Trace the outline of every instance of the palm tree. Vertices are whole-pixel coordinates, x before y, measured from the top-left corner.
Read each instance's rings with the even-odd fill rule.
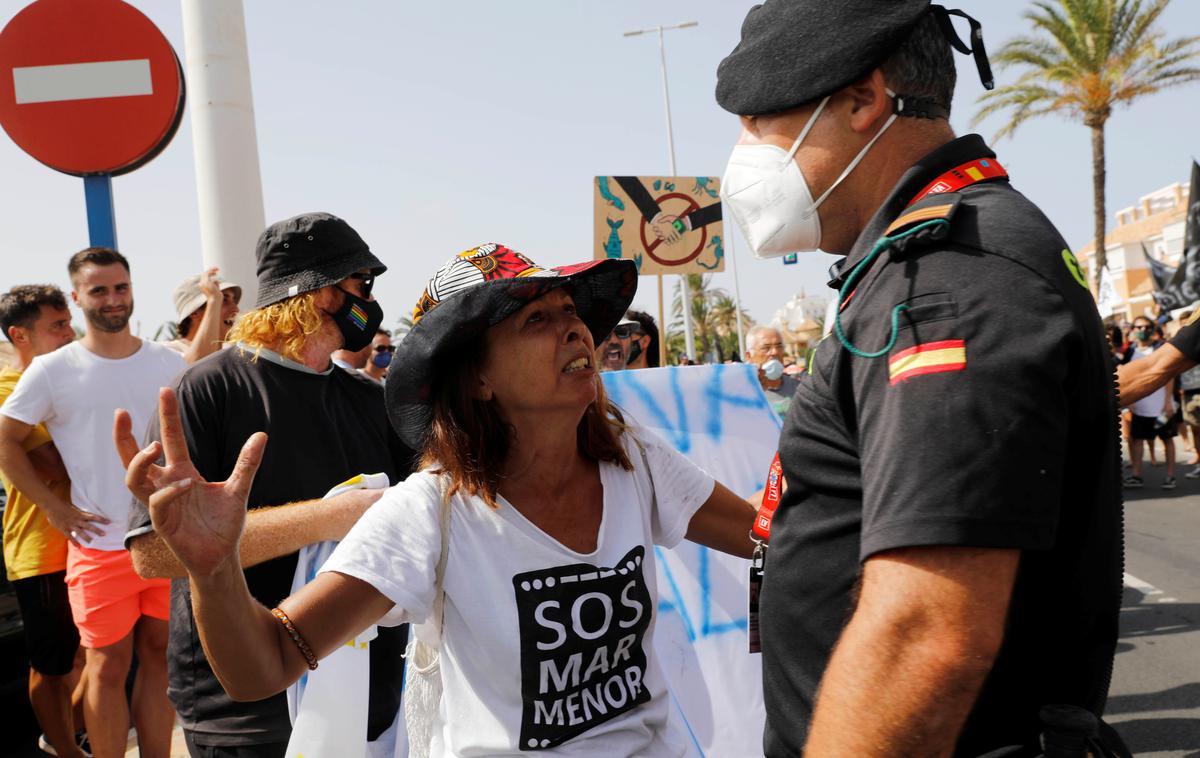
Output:
[[[407,314],[401,316],[398,320],[398,326],[393,330],[392,335],[393,339],[402,340],[410,332],[413,327],[413,322],[411,314]]]
[[[713,331],[716,335],[723,356],[730,357],[734,355],[739,355],[737,305],[733,298],[722,292],[713,297],[709,314]],[[742,308],[741,319],[743,329],[748,330],[755,323],[746,311]]]
[[[1194,65],[1200,53],[1200,37],[1192,36],[1169,40],[1155,24],[1171,0],[1039,0],[1024,16],[1034,27],[1034,34],[1008,41],[992,59],[1000,69],[1023,68],[1016,82],[983,94],[973,125],[996,112],[1009,111],[1009,121],[995,134],[996,141],[1011,134],[1026,120],[1055,113],[1081,122],[1090,129],[1093,171],[1095,257],[1093,276],[1097,284],[1106,262],[1105,239],[1106,219],[1105,196],[1105,125],[1114,108],[1169,87],[1200,79],[1200,69]]]
[[[724,289],[711,286],[711,276],[698,274],[688,274],[688,283],[691,305],[691,317],[696,347],[701,357],[711,355],[718,363],[737,354],[736,309],[733,300]],[[684,352],[683,315],[680,288],[675,285],[671,308],[671,321],[667,331],[666,342],[669,353],[680,354]],[[753,323],[743,309],[743,324],[747,327]]]
[[[698,274],[686,274],[690,298],[690,311],[693,333],[698,353],[701,358],[710,352],[710,335],[707,320],[708,304],[714,290],[710,289],[710,276]],[[671,309],[671,322],[669,327],[668,346],[672,345],[672,338],[682,341],[684,329],[681,288],[677,282],[673,291]]]

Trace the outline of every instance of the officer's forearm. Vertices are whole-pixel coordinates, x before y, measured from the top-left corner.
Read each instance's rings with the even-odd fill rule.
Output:
[[[871,559],[864,571],[862,595],[853,616],[841,636],[821,682],[805,754],[824,756],[950,756],[1003,640],[1004,619],[1018,558],[1015,551],[984,551],[960,548],[929,548],[896,552],[899,561],[883,568],[893,576],[873,582]]]
[[[1186,356],[1172,344],[1167,344],[1148,356],[1119,366],[1117,370],[1119,389],[1119,403],[1121,407],[1126,407],[1150,394],[1179,374],[1195,366],[1196,362]]]
[[[355,490],[327,500],[309,500],[278,507],[256,508],[247,514],[245,528],[239,545],[241,567],[246,568],[295,552],[308,545],[328,540],[340,540],[361,515],[380,496],[377,490]],[[152,533],[134,538],[129,545],[135,569],[144,578],[181,578],[187,576],[186,570],[168,546]]]

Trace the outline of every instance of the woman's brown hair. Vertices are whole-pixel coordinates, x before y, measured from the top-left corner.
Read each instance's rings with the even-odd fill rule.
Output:
[[[485,401],[477,398],[478,368],[482,361],[486,349],[485,336],[481,335],[438,365],[436,373],[439,378],[434,384],[433,419],[421,456],[421,468],[430,468],[450,478],[444,495],[450,497],[460,490],[481,498],[491,508],[497,508],[496,498],[515,432],[501,416],[494,401]],[[618,408],[608,400],[603,384],[596,375],[597,395],[587,408],[577,428],[577,444],[584,457],[599,462],[614,463],[627,471],[633,468],[619,437],[625,428],[624,419]]]

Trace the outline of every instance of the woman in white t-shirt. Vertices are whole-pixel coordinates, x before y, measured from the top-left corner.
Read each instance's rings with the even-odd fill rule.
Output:
[[[190,570],[194,608],[208,660],[233,697],[254,700],[282,690],[318,660],[373,623],[439,625],[433,617],[444,518],[448,518],[441,627],[441,674],[444,691],[431,745],[433,755],[507,755],[538,749],[553,755],[678,756],[690,754],[690,742],[669,717],[667,687],[652,646],[657,599],[654,545],[673,546],[684,538],[749,558],[754,509],[655,436],[629,424],[607,399],[592,359],[594,347],[619,321],[632,300],[638,278],[632,261],[605,260],[545,271],[511,249],[490,243],[458,255],[435,274],[414,312],[414,328],[397,349],[387,385],[388,412],[401,439],[422,453],[421,470],[385,493],[349,533],[314,581],[270,611],[250,597],[236,559],[247,490],[265,441],[260,434],[248,441],[236,474],[224,485],[167,484],[149,502],[155,527]],[[187,454],[167,447],[167,472]],[[149,464],[141,458],[130,467],[133,477]],[[175,419],[163,413],[164,440]]]

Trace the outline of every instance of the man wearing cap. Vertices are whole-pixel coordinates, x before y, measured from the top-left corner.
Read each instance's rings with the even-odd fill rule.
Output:
[[[625,370],[628,366],[632,346],[642,335],[640,323],[625,316],[614,328],[607,338],[596,347],[594,357],[597,366],[601,372]]]
[[[329,355],[338,347],[356,351],[370,344],[384,314],[371,295],[374,279],[387,269],[346,222],[327,213],[308,213],[270,226],[257,245],[258,299],[254,310],[241,315],[228,337],[235,346],[193,366],[181,376],[176,390],[182,428],[151,428],[151,455],[184,439],[197,477],[218,482],[230,477],[243,442],[254,432],[265,431],[271,438],[246,503],[251,511],[240,545],[249,591],[262,602],[273,606],[289,594],[301,546],[326,540],[339,540],[380,492],[358,489],[329,500],[313,500],[359,473],[385,472],[393,485],[410,474],[412,453],[398,440],[387,420],[381,387],[362,375],[334,368]],[[154,530],[144,503],[156,483],[129,481],[140,502],[132,509],[126,541],[140,573],[175,577],[172,588],[169,686],[192,756],[283,756],[292,729],[284,694],[251,703],[236,703],[226,695],[204,656],[192,612],[189,586],[182,567]],[[374,741],[391,726],[398,711],[405,629],[383,629],[371,648],[371,699],[367,737]],[[127,429],[117,428],[118,447],[127,466],[138,451]],[[376,742],[372,748],[391,753]]]
[[[846,255],[830,283],[839,293],[833,333],[816,348],[810,371],[801,374],[779,447],[788,488],[764,531],[770,537],[760,607],[768,756],[978,755],[1016,745],[1014,755],[1039,755],[1042,706],[1062,703],[1102,714],[1111,675],[1122,581],[1120,470],[1111,360],[1090,292],[1069,247],[1042,213],[1011,186],[995,155],[977,134],[956,138],[948,122],[955,72],[951,47],[973,55],[985,85],[991,83],[980,29],[973,19],[970,47],[956,37],[948,11],[925,0],[770,0],[748,12],[739,44],[718,68],[717,101],[740,118],[743,129],[722,183],[723,202],[760,258],[817,249]]]
[[[220,280],[217,267],[211,267],[201,274],[188,277],[176,289],[173,296],[178,318],[177,338],[164,344],[183,355],[187,363],[191,364],[218,350],[225,339],[237,316],[241,295],[241,286]]]

